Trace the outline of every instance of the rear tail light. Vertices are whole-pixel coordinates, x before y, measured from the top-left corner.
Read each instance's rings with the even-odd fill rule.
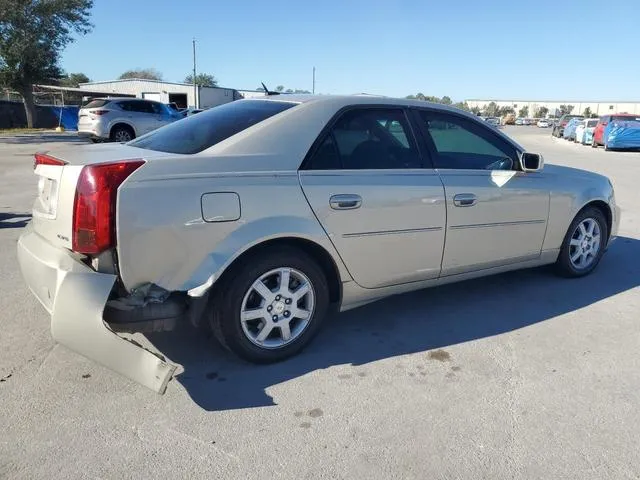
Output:
[[[36,153],[35,155],[33,168],[35,169],[38,165],[64,166],[67,163],[63,161],[49,155],[42,153]]]
[[[109,110],[93,110],[89,112],[92,114],[97,115],[99,116],[105,114],[109,112]]]
[[[144,160],[128,160],[118,162],[89,165],[82,168],[77,184],[74,203],[72,241],[72,250],[79,253],[96,255],[116,245],[115,221],[117,190],[127,177],[144,164]]]

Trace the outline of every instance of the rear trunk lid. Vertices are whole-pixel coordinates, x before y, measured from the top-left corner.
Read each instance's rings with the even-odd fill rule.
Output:
[[[32,224],[35,231],[54,245],[63,248],[72,249],[72,237],[74,206],[77,183],[83,167],[94,164],[155,157],[168,155],[160,152],[152,152],[138,148],[119,144],[98,144],[94,145],[81,145],[37,153],[34,165],[34,173],[38,177],[37,196],[32,208]]]

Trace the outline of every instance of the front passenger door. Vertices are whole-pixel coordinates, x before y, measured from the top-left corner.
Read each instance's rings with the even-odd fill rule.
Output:
[[[446,241],[442,265],[442,276],[489,268],[534,259],[540,256],[548,218],[550,193],[544,181],[544,172],[526,173],[519,171],[518,154],[514,147],[486,125],[462,115],[440,110],[419,110],[416,115],[436,168],[443,182],[445,189],[447,212]]]

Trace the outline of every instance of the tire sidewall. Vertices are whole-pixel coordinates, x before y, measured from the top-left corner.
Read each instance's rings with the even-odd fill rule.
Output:
[[[576,216],[570,226],[565,236],[558,260],[557,265],[560,269],[560,272],[566,276],[573,277],[579,277],[584,276],[592,272],[598,265],[604,253],[609,235],[606,219],[604,215],[599,209],[593,207],[589,207],[579,212]],[[597,222],[600,228],[600,247],[596,258],[588,268],[582,269],[576,269],[573,265],[570,259],[570,242],[577,226],[588,218],[592,218]]]
[[[212,321],[219,325],[212,325],[215,333],[217,327],[225,346],[238,355],[246,360],[258,363],[269,363],[283,360],[299,352],[317,333],[328,310],[329,300],[327,281],[322,270],[312,258],[305,253],[296,249],[276,249],[257,257],[250,258],[237,268],[216,297],[219,304],[213,306]],[[254,344],[245,335],[240,318],[243,299],[253,282],[269,271],[283,267],[289,267],[300,271],[308,277],[315,296],[314,312],[309,324],[299,337],[287,345],[276,349],[265,349]]]

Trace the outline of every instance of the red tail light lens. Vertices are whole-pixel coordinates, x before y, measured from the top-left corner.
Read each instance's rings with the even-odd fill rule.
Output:
[[[62,166],[67,163],[63,161],[49,155],[42,153],[35,153],[34,166],[33,165],[34,170],[39,165],[47,165]]]
[[[122,182],[145,162],[142,160],[129,160],[119,162],[98,164],[85,166],[82,170],[77,183],[74,203],[72,245],[72,250],[79,253],[95,255],[115,246],[115,216],[117,191]]]
[[[93,110],[89,112],[92,114],[97,115],[99,116],[105,114],[109,112],[109,110]]]

